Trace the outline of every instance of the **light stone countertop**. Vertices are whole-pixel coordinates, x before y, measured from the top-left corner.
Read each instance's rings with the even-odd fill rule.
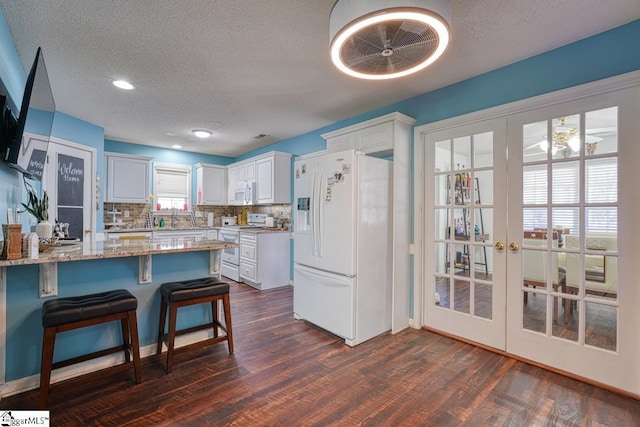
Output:
[[[184,231],[201,230],[203,231],[212,229],[216,229],[221,228],[213,226],[211,227],[207,226],[193,227],[155,227],[151,228],[141,227],[136,227],[128,228],[122,227],[106,228],[103,233],[129,233],[142,232],[165,231]]]
[[[35,264],[43,264],[55,262],[62,262],[125,257],[186,252],[194,252],[239,247],[237,244],[222,241],[190,237],[192,238],[166,238],[146,240],[127,240],[103,241],[92,244],[85,242],[57,246],[40,253],[37,259],[22,258],[14,260],[0,260],[0,267]]]

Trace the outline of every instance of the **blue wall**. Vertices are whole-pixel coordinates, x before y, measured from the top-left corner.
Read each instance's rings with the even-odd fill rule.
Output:
[[[274,150],[289,152],[299,155],[325,149],[325,143],[321,134],[388,113],[398,111],[417,119],[416,125],[423,124],[640,69],[640,50],[636,46],[640,36],[640,20],[618,28],[435,91],[423,94],[248,153],[235,159],[158,149],[132,144],[100,140],[101,128],[64,115],[54,121],[54,135],[77,142],[96,147],[99,151],[98,173],[103,177],[102,152],[109,151],[151,156],[159,161],[190,164],[199,162],[226,164]],[[37,266],[8,268],[7,312],[7,381],[38,373],[42,327],[39,322],[41,300],[37,298]],[[153,326],[157,319],[158,303],[154,285],[137,286],[135,279],[137,275],[137,258],[125,260],[107,260],[64,263],[60,264],[60,295],[68,295],[121,287],[129,288],[139,299],[140,307],[138,311],[142,345],[153,342]],[[206,261],[200,257],[186,254],[154,257],[153,270],[154,284],[185,276],[206,275]],[[14,88],[10,92],[13,99],[22,93],[23,80],[15,70],[22,68],[3,18],[0,23],[0,77],[5,84]],[[0,187],[3,192],[0,202],[0,212],[6,212],[6,207],[14,207],[21,194],[21,183],[16,172],[0,167]],[[65,351],[70,353],[84,350],[83,340],[71,334],[65,340]],[[99,328],[91,334],[92,339],[97,335],[111,337],[112,331]]]

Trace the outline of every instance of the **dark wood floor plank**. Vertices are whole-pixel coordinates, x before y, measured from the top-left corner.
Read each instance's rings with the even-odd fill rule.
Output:
[[[135,386],[132,373],[124,372],[93,383],[51,394],[49,405],[53,425],[58,426],[283,426],[470,426],[579,425],[640,426],[640,402],[427,331],[408,329],[395,335],[387,333],[352,348],[345,345],[343,340],[306,322],[293,319],[292,288],[288,287],[259,292],[245,285],[231,282],[235,353],[230,356],[225,343],[176,355],[172,374],[165,374],[165,354],[143,359],[143,383]],[[0,409],[33,409],[37,403],[37,389],[0,400]]]

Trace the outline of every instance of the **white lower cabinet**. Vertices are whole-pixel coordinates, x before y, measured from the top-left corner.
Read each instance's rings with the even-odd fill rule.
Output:
[[[202,238],[206,237],[206,230],[195,230],[154,230],[153,235],[153,239],[170,238],[190,238],[194,237],[198,238]]]
[[[289,284],[290,246],[289,232],[240,232],[240,281],[261,290],[284,286]]]

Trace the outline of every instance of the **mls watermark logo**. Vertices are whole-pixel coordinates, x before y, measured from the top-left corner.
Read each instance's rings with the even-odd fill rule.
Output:
[[[8,410],[0,413],[0,426],[4,427],[21,426],[32,426],[49,427],[50,423],[49,410],[33,410],[29,411],[21,410]]]

